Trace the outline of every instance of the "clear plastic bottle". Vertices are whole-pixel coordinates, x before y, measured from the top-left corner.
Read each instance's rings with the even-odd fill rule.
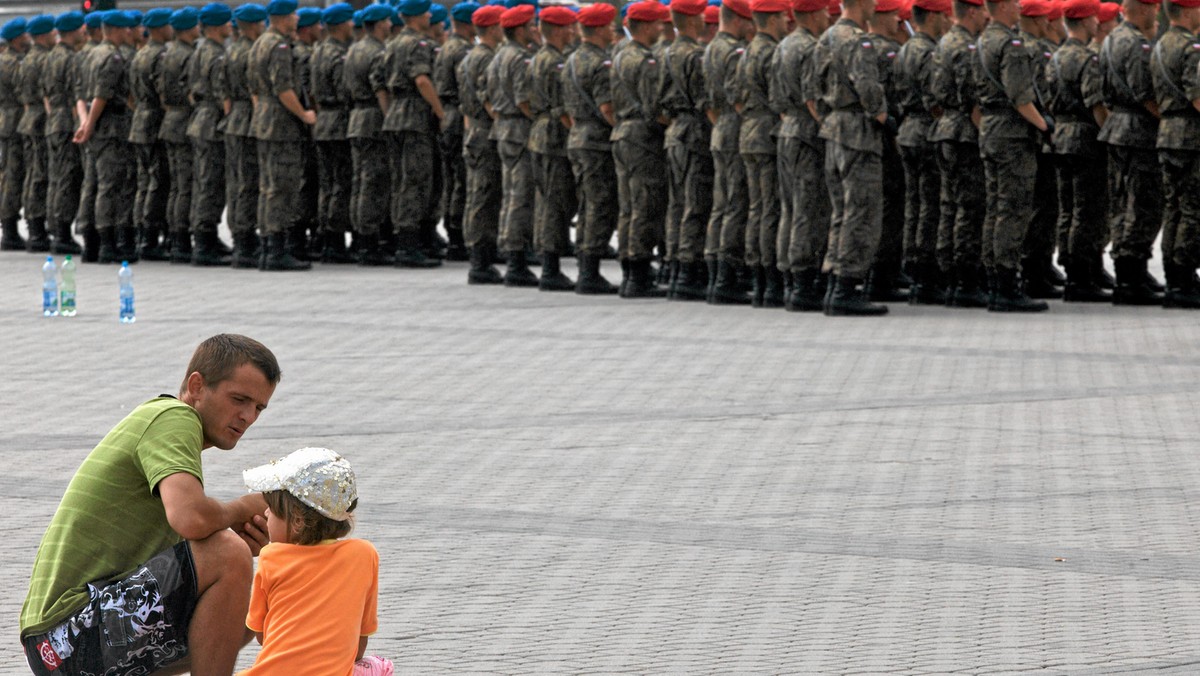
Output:
[[[57,269],[52,256],[48,256],[42,268],[43,276],[43,317],[53,317],[58,315],[58,302]]]
[[[119,291],[120,307],[120,319],[121,323],[132,323],[136,321],[134,306],[133,274],[128,265],[128,261],[123,261],[120,269],[118,275],[120,287]]]
[[[59,291],[60,300],[59,304],[60,314],[64,317],[73,317],[77,314],[76,305],[76,284],[75,279],[76,265],[71,255],[67,254],[61,269],[61,283]]]

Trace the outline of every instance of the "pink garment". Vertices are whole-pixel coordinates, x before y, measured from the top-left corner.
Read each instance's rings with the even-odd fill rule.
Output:
[[[376,656],[367,656],[355,663],[353,676],[393,676],[394,672],[394,668],[393,664],[389,659]]]

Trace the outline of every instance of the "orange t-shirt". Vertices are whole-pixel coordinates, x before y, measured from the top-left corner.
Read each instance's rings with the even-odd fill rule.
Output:
[[[239,675],[348,676],[352,674],[360,637],[370,635],[377,630],[378,553],[368,540],[348,539],[312,545],[273,543],[261,549],[246,622],[249,629],[262,634],[262,649],[253,666]]]

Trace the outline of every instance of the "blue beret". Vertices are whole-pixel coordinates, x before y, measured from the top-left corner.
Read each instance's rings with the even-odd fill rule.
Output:
[[[184,7],[172,13],[170,20],[170,24],[174,29],[183,31],[188,30],[196,26],[199,20],[198,11],[193,7]]]
[[[363,24],[363,14],[362,10],[355,10],[352,17],[353,23],[355,27],[361,28]]]
[[[230,22],[232,18],[232,11],[226,4],[213,2],[206,5],[200,10],[199,17],[201,23],[205,26],[221,26]]]
[[[247,3],[241,5],[234,10],[233,15],[238,21],[248,23],[266,22],[267,16],[266,8],[261,5],[253,3]]]
[[[133,17],[127,12],[116,10],[111,10],[104,13],[103,22],[104,26],[119,28],[132,28],[135,24]]]
[[[721,0],[707,0],[707,4],[710,6],[715,6],[720,7],[723,5],[722,4]]]
[[[451,14],[455,20],[461,23],[471,23],[473,12],[481,7],[478,3],[469,0],[455,4],[451,11]]]
[[[29,20],[27,26],[27,30],[29,34],[34,36],[46,34],[53,30],[55,26],[55,18],[50,15],[39,15]]]
[[[321,21],[327,25],[335,25],[347,22],[353,19],[354,9],[347,3],[343,2],[328,6],[321,14]]]
[[[430,23],[433,24],[444,23],[448,18],[448,12],[444,5],[439,4],[437,5],[432,5],[430,11]]]
[[[135,22],[134,26],[139,26],[142,24],[144,17],[143,13],[137,10],[126,10],[126,12]]]
[[[295,13],[298,7],[298,0],[271,0],[266,7],[267,14],[271,16],[278,16],[289,15]]]
[[[169,8],[156,8],[147,11],[143,17],[142,25],[147,28],[159,28],[168,25],[172,12]]]
[[[90,12],[85,17],[85,25],[90,29],[97,29],[102,26],[103,12]]]
[[[522,5],[532,5],[536,8],[539,7],[539,3],[535,0],[506,0],[506,7],[513,8]]]
[[[401,0],[397,7],[401,16],[418,16],[429,12],[431,8],[431,0]]]
[[[361,19],[363,23],[374,23],[386,19],[391,20],[394,16],[394,11],[390,6],[382,4],[374,4],[366,7],[360,11]]]
[[[297,10],[298,20],[297,27],[300,28],[311,26],[320,22],[321,16],[321,10],[313,7],[304,7]]]
[[[489,0],[487,4],[490,6],[506,6],[506,0]]]
[[[24,18],[18,17],[6,22],[0,29],[0,37],[7,41],[10,41],[26,33],[27,29],[27,24]]]
[[[84,17],[82,13],[78,11],[69,11],[59,16],[55,21],[55,27],[60,33],[67,32],[72,32],[84,26]]]

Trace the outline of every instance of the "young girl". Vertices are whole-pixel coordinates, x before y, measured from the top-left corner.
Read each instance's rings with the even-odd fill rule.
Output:
[[[262,492],[268,505],[267,520],[271,544],[261,549],[246,623],[263,647],[253,666],[240,675],[387,676],[394,672],[390,661],[372,656],[364,659],[368,636],[377,630],[378,553],[369,542],[359,539],[344,539],[352,530],[352,513],[358,505],[354,474],[348,462],[330,449],[306,447],[274,462],[244,472],[244,482],[251,491]]]

